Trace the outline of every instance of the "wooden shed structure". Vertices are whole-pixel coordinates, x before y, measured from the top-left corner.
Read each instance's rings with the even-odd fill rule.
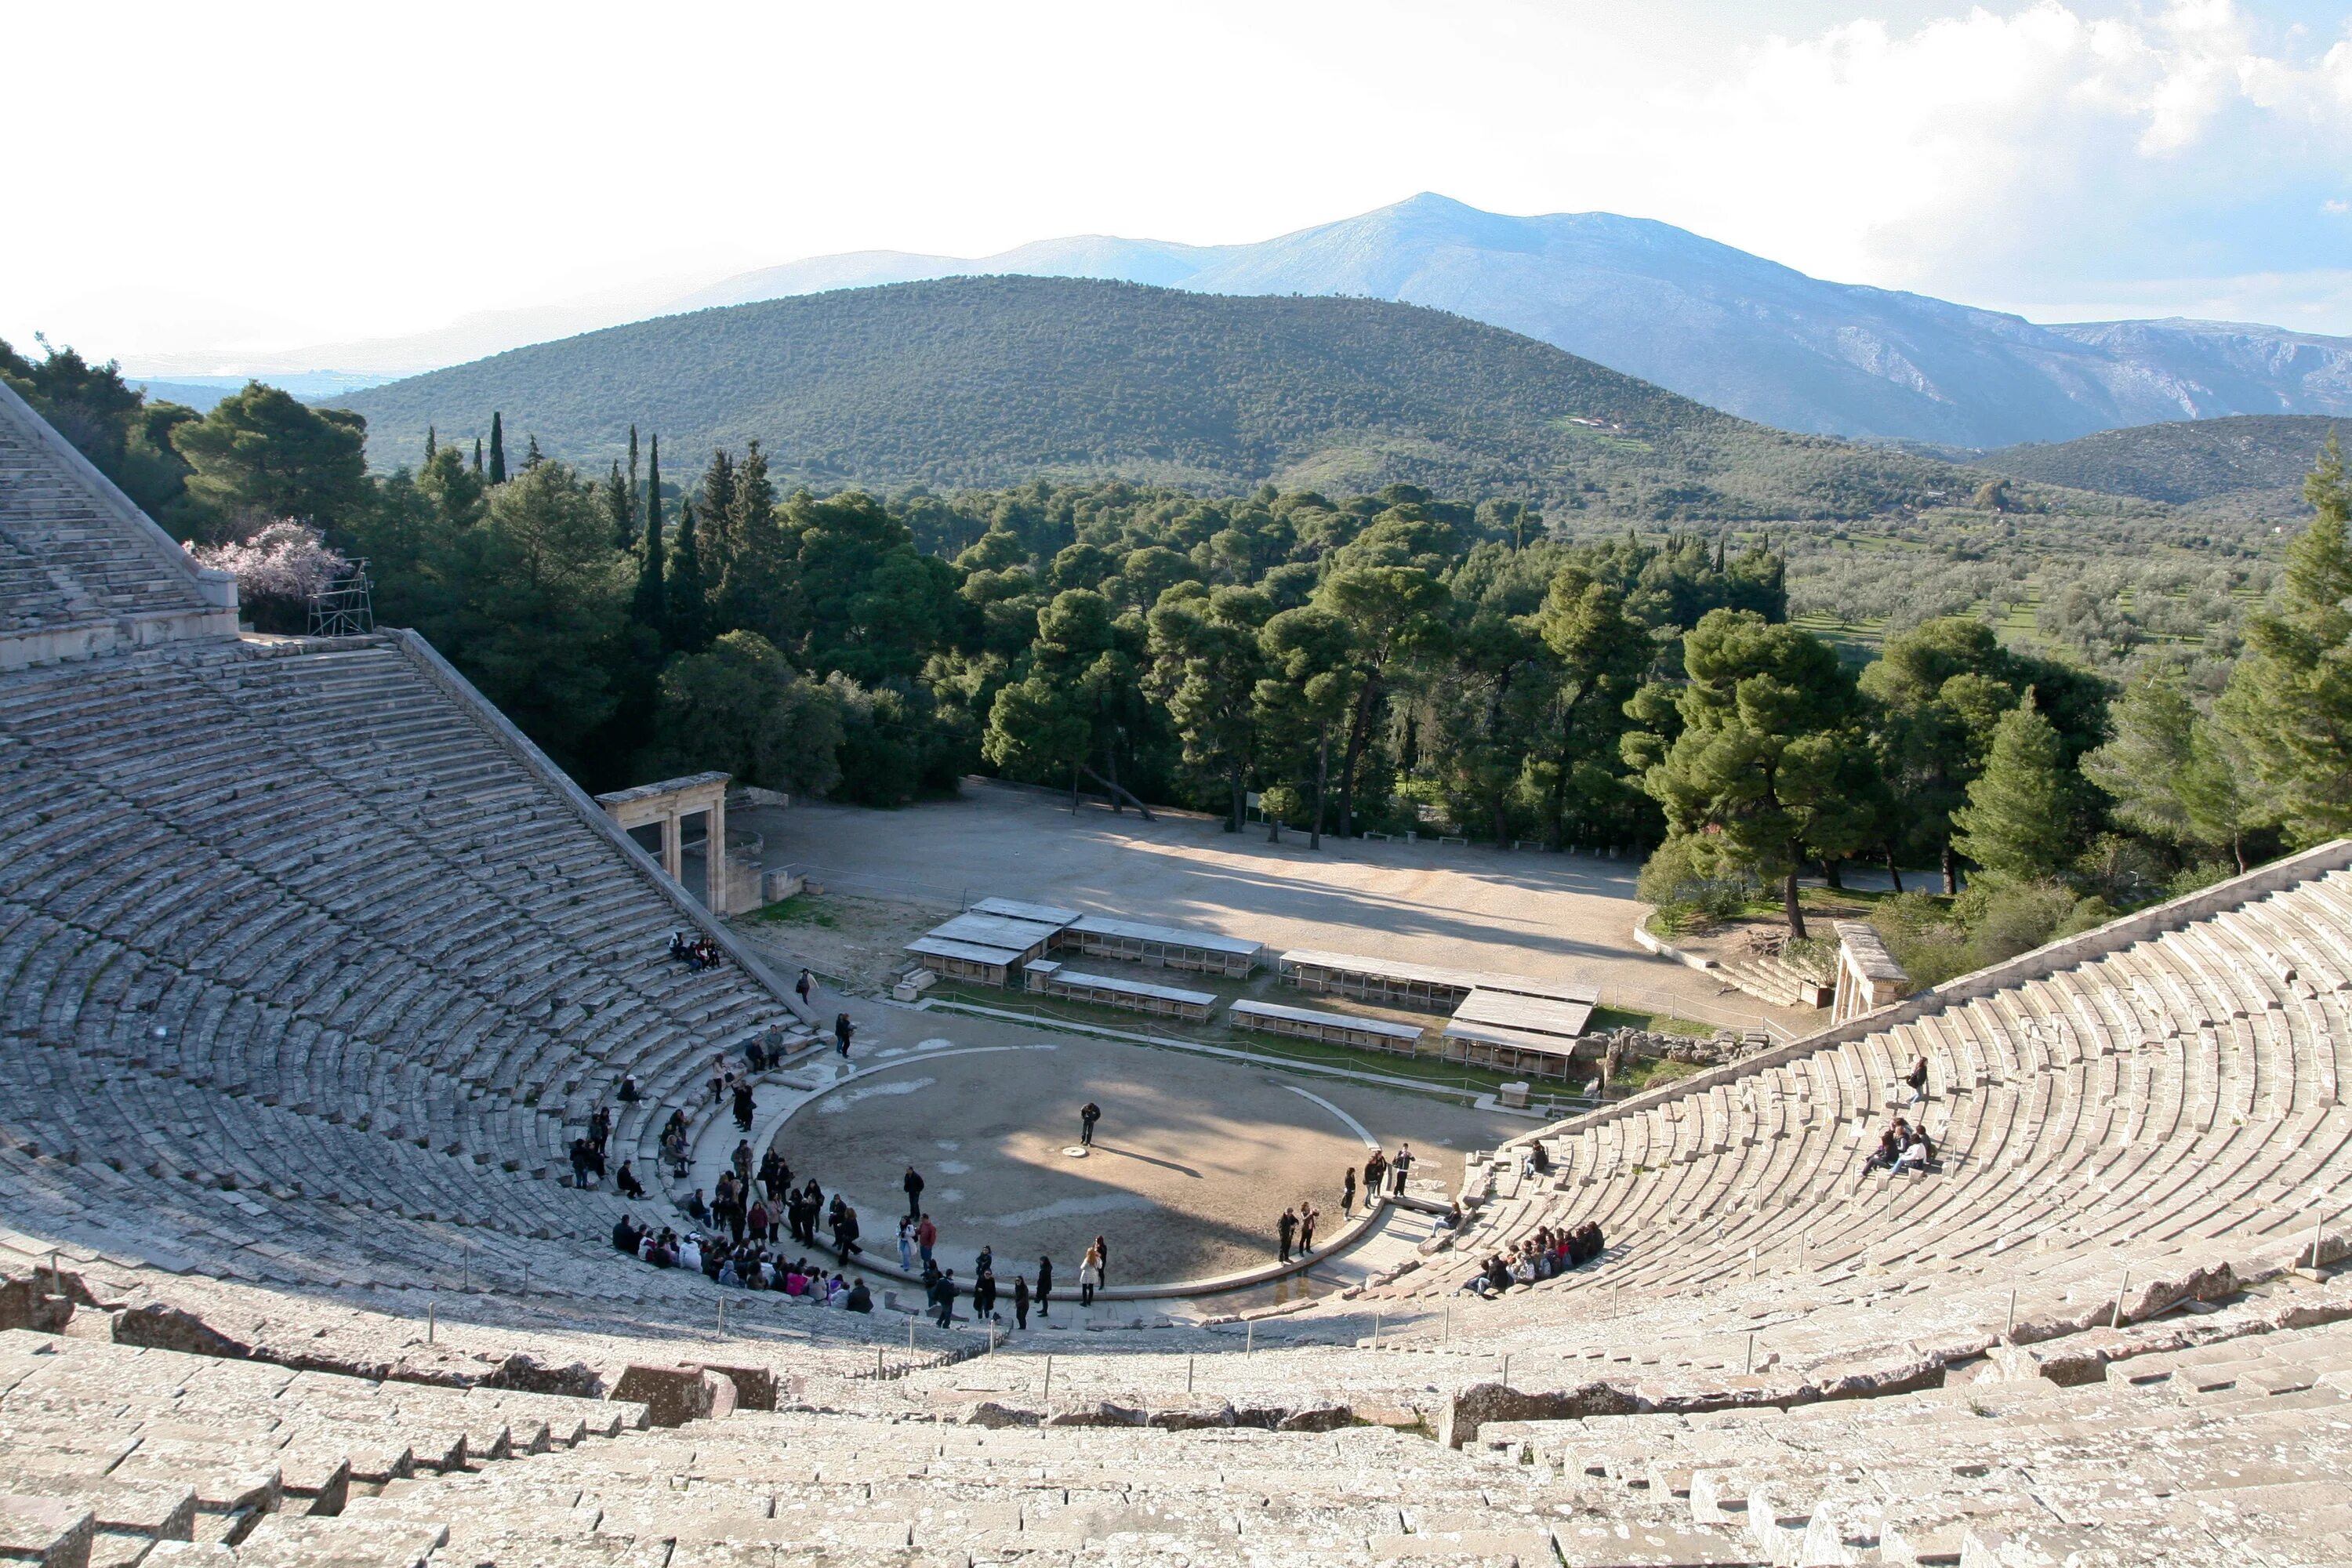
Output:
[[[1233,1026],[1259,1032],[1410,1055],[1415,1052],[1424,1031],[1418,1026],[1389,1021],[1300,1008],[1243,998],[1229,1005],[1226,1016]]]
[[[1085,913],[1066,924],[1058,934],[1057,947],[1088,956],[1112,958],[1161,967],[1245,978],[1265,962],[1265,944],[1197,929],[1155,925]]]

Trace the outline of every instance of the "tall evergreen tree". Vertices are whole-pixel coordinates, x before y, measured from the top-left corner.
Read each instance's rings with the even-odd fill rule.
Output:
[[[632,612],[635,618],[667,640],[665,546],[661,510],[657,435],[651,442],[650,477],[646,491],[643,542]]]
[[[635,541],[635,509],[639,493],[639,454],[638,431],[633,423],[629,430],[626,479],[631,509],[631,539],[623,542],[622,548],[628,548]]]
[[[488,480],[494,486],[506,482],[507,471],[504,450],[501,413],[495,410],[489,437],[489,458]]]
[[[425,452],[425,462],[429,465],[437,453],[437,440],[435,426],[428,423],[428,431]]]
[[[475,440],[472,465],[473,471],[478,477],[484,474],[484,457],[481,438],[478,437]]]
[[[522,468],[527,472],[537,468],[544,460],[536,440],[535,432],[527,436],[527,447]]]
[[[681,505],[679,519],[668,562],[665,600],[666,628],[671,647],[687,653],[699,652],[708,641],[708,584],[699,552],[697,507],[689,502]]]
[[[614,550],[625,552],[630,551],[636,542],[632,493],[617,458],[611,463],[607,477],[603,485],[600,498],[612,529]]]
[[[2250,763],[2268,816],[2302,845],[2352,831],[2352,500],[2338,444],[2332,433],[2305,484],[2305,497],[2316,514],[2309,527],[2287,550],[2284,579],[2273,604],[2247,621],[2248,652],[2234,668],[2220,708]]]
[[[1955,847],[1987,871],[2024,880],[2049,875],[2070,864],[2071,813],[2060,738],[2049,721],[2035,709],[2031,689],[2025,700],[2001,716],[1980,774],[1967,787],[1968,805],[1954,813]]]
[[[698,520],[697,541],[707,582],[713,591],[723,583],[737,551],[734,529],[735,464],[729,452],[715,448],[706,468],[694,505]]]
[[[717,575],[717,621],[728,629],[750,628],[774,640],[782,629],[786,570],[783,541],[778,520],[774,488],[768,476],[767,460],[755,438],[732,475],[728,527],[730,547],[723,573]]]
[[[2113,739],[2081,759],[2082,774],[2115,798],[2114,816],[2126,826],[2184,848],[2230,854],[2241,872],[2248,868],[2244,837],[2254,818],[2252,794],[2244,788],[2243,770],[2225,730],[2199,712],[2189,694],[2170,673],[2158,671],[2138,681],[2112,710]]]

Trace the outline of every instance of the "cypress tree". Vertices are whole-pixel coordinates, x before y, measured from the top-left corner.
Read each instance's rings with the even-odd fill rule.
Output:
[[[622,473],[619,460],[614,459],[603,487],[603,503],[613,527],[614,548],[622,553],[630,551],[636,542],[634,522],[634,497]]]
[[[491,484],[496,485],[505,483],[507,476],[502,428],[502,415],[495,410],[489,438],[489,460],[488,478]]]
[[[639,449],[637,430],[633,423],[629,430],[627,473],[628,494],[631,507],[632,543],[634,541],[636,499],[639,493]]]
[[[694,527],[694,500],[679,500],[677,507],[677,537],[670,541],[670,566],[661,596],[661,614],[670,646],[685,654],[699,654],[707,626],[703,613],[710,601],[710,586],[703,576],[703,557]]]
[[[475,441],[472,467],[475,474],[478,476],[484,473],[483,447],[481,439],[478,437]]]
[[[666,626],[664,542],[659,491],[658,436],[653,437],[641,559],[633,605],[633,616],[666,639]]]
[[[722,584],[740,548],[735,531],[735,471],[732,458],[724,449],[714,449],[702,479],[695,509],[699,516],[698,544],[708,584]]]
[[[782,535],[775,514],[776,495],[760,444],[755,438],[733,473],[728,530],[730,542],[730,557],[723,574],[715,577],[717,623],[726,630],[749,628],[774,637],[775,614],[782,600],[784,573]]]
[[[425,463],[430,466],[437,452],[436,432],[434,426],[428,423],[428,431],[425,452]]]
[[[2026,879],[2050,875],[2068,865],[2071,819],[2060,740],[2053,727],[2034,707],[2031,687],[2020,705],[2000,716],[1983,771],[1968,788],[1968,805],[1954,813],[1954,847],[1989,872]]]
[[[697,509],[691,504],[682,505],[674,546],[669,556],[665,605],[667,635],[671,647],[688,653],[699,651],[705,641],[708,587],[698,548]]]

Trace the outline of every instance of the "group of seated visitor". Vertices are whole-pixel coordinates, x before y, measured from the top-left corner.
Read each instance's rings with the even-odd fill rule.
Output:
[[[692,971],[698,972],[719,966],[722,961],[722,953],[716,942],[707,937],[698,937],[689,942],[683,931],[673,931],[667,955],[674,961],[685,963]]]
[[[1935,1160],[1935,1147],[1922,1122],[1915,1126],[1898,1114],[1884,1131],[1877,1144],[1865,1158],[1860,1173],[1865,1177],[1874,1170],[1884,1169],[1898,1173],[1907,1170],[1925,1172]]]
[[[1606,1246],[1598,1223],[1588,1221],[1572,1227],[1542,1227],[1510,1251],[1496,1253],[1460,1289],[1488,1299],[1517,1285],[1533,1285],[1599,1257]]]
[[[749,1241],[730,1245],[722,1237],[689,1230],[682,1236],[668,1227],[638,1226],[627,1215],[616,1222],[611,1239],[614,1249],[658,1268],[674,1268],[698,1271],[718,1284],[732,1288],[777,1291],[820,1306],[868,1314],[875,1304],[866,1282],[827,1272],[803,1258],[787,1260],[762,1245]]]

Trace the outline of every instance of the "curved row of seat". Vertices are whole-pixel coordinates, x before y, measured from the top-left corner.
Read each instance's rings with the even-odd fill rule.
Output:
[[[185,644],[0,677],[0,1159],[12,1172],[9,1217],[131,1258],[288,1285],[343,1278],[400,1286],[467,1252],[484,1272],[594,1291],[619,1264],[593,1251],[624,1205],[549,1181],[600,1103],[620,1113],[611,1159],[635,1158],[652,1185],[655,1131],[670,1107],[697,1105],[714,1054],[793,1019],[782,1001],[732,967],[690,973],[666,956],[685,911],[517,750],[427,677],[396,637],[330,642]],[[614,1106],[622,1076],[635,1075],[646,1099]]]
[[[2095,1278],[2115,1289],[2216,1261],[2272,1258],[2339,1214],[2352,1156],[2352,1118],[2337,1099],[2352,1054],[2352,874],[2325,868],[2301,882],[2109,950],[2095,931],[2053,955],[2044,972],[1839,1039],[1609,1117],[1568,1123],[1506,1148],[1485,1173],[1492,1194],[1452,1255],[1366,1293],[1394,1310],[1448,1300],[1479,1260],[1542,1227],[1598,1220],[1612,1245],[1602,1261],[1454,1315],[1496,1337],[1655,1304],[1696,1332],[1742,1331],[1781,1299],[1833,1282],[1890,1281],[1918,1295],[1900,1315],[1896,1338],[1938,1323],[2001,1321],[1992,1297],[2053,1295]],[[1928,1173],[1863,1173],[1887,1119],[1924,1115],[1939,1152]],[[1917,1056],[1930,1067],[1927,1104],[1915,1110],[1903,1078]],[[1520,1159],[1540,1141],[1552,1170],[1526,1173]],[[1849,1347],[1886,1334],[1832,1336]],[[1885,1315],[1865,1299],[1856,1316]]]

